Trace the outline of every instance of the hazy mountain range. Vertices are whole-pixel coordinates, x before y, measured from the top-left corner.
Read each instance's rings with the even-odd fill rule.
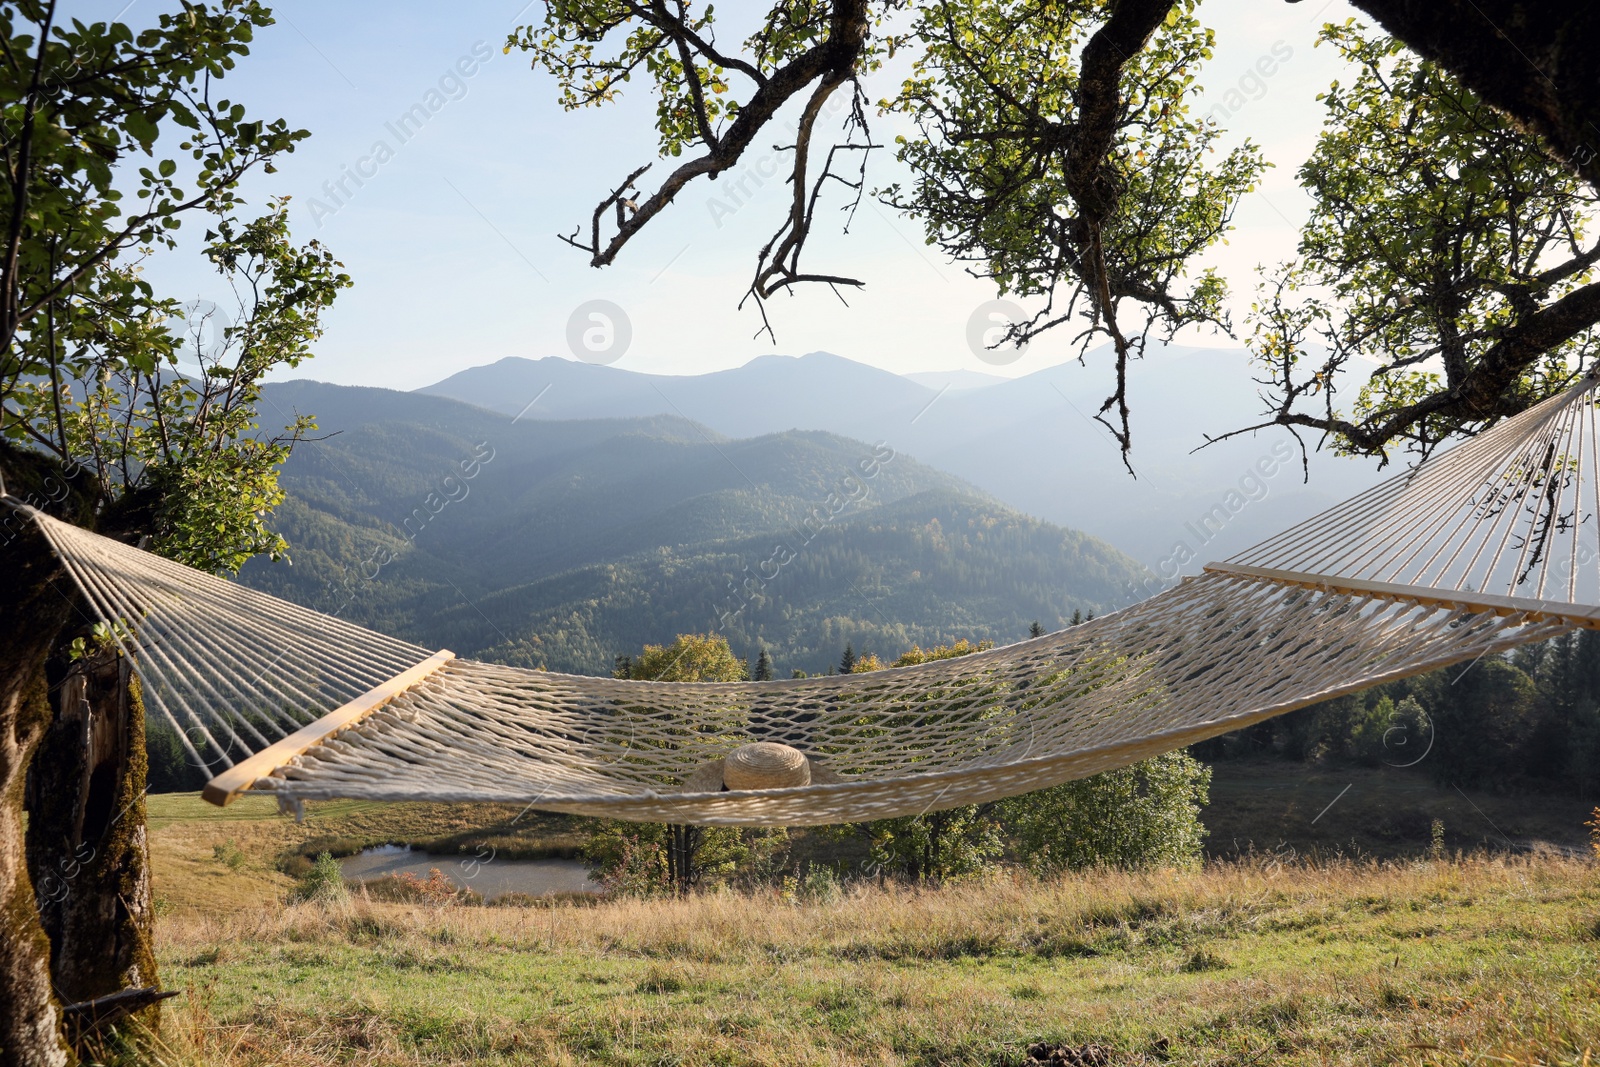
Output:
[[[884,441],[897,451],[960,477],[1016,509],[1105,539],[1155,570],[1192,554],[1197,562],[1226,557],[1370,485],[1379,477],[1371,463],[1311,453],[1309,484],[1302,481],[1298,446],[1288,431],[1277,428],[1195,450],[1212,436],[1259,422],[1262,408],[1243,350],[1152,347],[1130,374],[1134,445],[1131,459],[1138,478],[1129,477],[1107,430],[1092,420],[1111,381],[1105,352],[1010,380],[968,370],[901,376],[822,352],[799,357],[763,356],[733,370],[694,376],[655,375],[555,358],[509,358],[458,373],[422,390],[533,421],[675,415],[732,438],[793,430],[825,430],[867,442]]]
[[[515,417],[487,391],[476,406],[446,397],[298,381],[267,387],[263,417],[314,412],[328,438],[299,446],[282,473],[288,499],[273,518],[292,544],[290,562],[253,561],[240,576],[246,583],[434,648],[556,670],[604,672],[613,657],[685,632],[724,632],[743,656],[770,649],[781,671],[826,669],[847,643],[882,656],[960,638],[1018,640],[1035,619],[1054,630],[1076,611],[1104,611],[1144,595],[1145,569],[1105,542],[1023,514],[892,444],[875,446],[825,430],[788,430],[737,439],[675,414],[632,412],[617,418],[582,418],[576,389],[551,388],[539,402],[564,397],[566,418]],[[735,376],[723,396],[736,407],[760,408],[759,399],[735,402],[743,380]],[[897,378],[910,400],[926,387]],[[862,419],[878,392],[858,396]],[[790,382],[797,389],[810,373],[810,360]],[[803,362],[773,363],[780,373]]]

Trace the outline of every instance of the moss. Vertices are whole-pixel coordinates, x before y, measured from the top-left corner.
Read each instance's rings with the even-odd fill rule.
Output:
[[[145,797],[148,768],[145,733],[146,714],[139,679],[129,671],[127,678],[127,753],[116,797],[117,810],[123,813],[111,829],[106,840],[107,855],[119,857],[117,893],[124,905],[123,918],[125,944],[123,984],[150,987],[159,986],[158,967],[153,944],[154,920],[149,857],[149,843]],[[152,1029],[159,1025],[160,1007],[157,1003],[139,1014],[139,1019]]]
[[[89,1000],[125,989],[158,985],[158,969],[152,943],[153,909],[144,796],[147,771],[144,731],[145,713],[139,684],[126,663],[114,651],[104,651],[63,668],[62,684],[73,678],[88,708],[88,722],[76,715],[57,715],[36,760],[29,828],[29,864],[42,889],[41,924],[52,945],[51,974],[59,995],[70,1000]],[[159,1024],[159,1008],[153,1006],[139,1013],[137,1020],[152,1028]]]
[[[27,763],[51,717],[47,685],[42,671],[35,671],[19,707],[13,732],[19,764],[3,768],[7,776],[0,797],[0,860],[10,867],[11,884],[0,889],[0,999],[9,1006],[12,1018],[0,1024],[0,1045],[34,1050],[61,1064],[71,1062],[71,1053],[58,1033],[52,1041],[41,1032],[45,1027],[29,1025],[29,1020],[50,1020],[50,1027],[58,1017],[48,983],[50,943],[40,923],[33,886],[24,859],[22,836],[23,797]]]
[[[22,701],[15,731],[20,747],[29,750],[38,743],[51,720],[53,712],[48,697],[48,686],[43,670],[35,670],[32,684],[27,686],[27,694]],[[6,801],[21,801],[25,776],[19,773],[15,780],[7,784]]]

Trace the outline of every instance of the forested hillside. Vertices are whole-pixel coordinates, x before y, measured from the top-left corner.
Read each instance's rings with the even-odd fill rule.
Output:
[[[1554,640],[1388,684],[1310,707],[1198,745],[1194,751],[1209,760],[1262,755],[1309,763],[1354,763],[1377,767],[1416,768],[1446,786],[1500,791],[1555,789],[1590,800],[1600,794],[1600,632],[1581,629]]]
[[[821,432],[793,432],[732,441],[676,417],[555,421],[519,420],[439,397],[296,382],[269,389],[269,400],[282,409],[315,412],[328,438],[297,451],[282,475],[289,498],[273,518],[293,548],[288,562],[254,561],[240,577],[258,588],[433,647],[554,670],[602,673],[615,655],[686,632],[723,632],[742,656],[766,647],[781,672],[826,670],[846,644],[892,656],[910,646],[970,638],[1007,642],[1024,637],[1032,620],[1054,629],[1076,612],[1101,612],[1128,602],[1147,572],[1102,541],[1016,513],[959,480],[882,446]]]
[[[1139,395],[1136,442],[1131,455],[1137,479],[1112,458],[1116,447],[1091,417],[1103,398],[1095,373],[1073,361],[1037,369],[1020,378],[931,376],[925,383],[822,351],[798,357],[760,356],[737,368],[696,375],[662,375],[553,357],[534,360],[514,357],[464,370],[419,391],[534,420],[570,420],[675,414],[732,437],[752,437],[796,428],[824,430],[867,442],[886,438],[893,447],[959,476],[1013,508],[1099,537],[1156,570],[1182,540],[1200,561],[1224,558],[1372,484],[1381,475],[1372,464],[1320,451],[1309,455],[1310,478],[1303,481],[1298,447],[1285,429],[1202,444],[1212,436],[1258,422],[1259,403],[1250,360],[1245,351],[1152,344],[1129,369],[1130,387]]]
[[[590,649],[633,650],[676,633],[714,629],[747,655],[764,646],[781,673],[796,668],[819,672],[835,662],[847,642],[858,651],[893,656],[915,645],[950,643],[966,636],[1004,643],[1024,638],[1033,619],[1056,629],[1076,610],[1097,611],[1117,602],[1129,573],[1125,559],[1084,535],[1033,520],[978,497],[930,490],[825,528],[751,597],[729,587],[732,578],[756,575],[777,547],[796,540],[787,530],[630,556],[613,563],[591,565],[492,595],[477,605],[485,628],[521,622],[522,633],[489,648],[487,657],[526,666],[573,664],[596,671],[607,666]],[[472,633],[471,609],[456,608],[450,618]]]

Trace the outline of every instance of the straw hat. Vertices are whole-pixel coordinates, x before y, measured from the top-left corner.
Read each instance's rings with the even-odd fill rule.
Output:
[[[739,746],[724,758],[723,782],[729,790],[750,790],[805,786],[811,783],[810,765],[807,756],[791,746],[773,742],[755,742]]]
[[[792,746],[773,742],[754,742],[737,747],[725,757],[698,766],[685,778],[680,791],[687,793],[758,790],[838,783],[842,778]]]

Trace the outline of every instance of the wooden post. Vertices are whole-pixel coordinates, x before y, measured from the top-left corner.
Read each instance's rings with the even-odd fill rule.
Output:
[[[224,807],[256,782],[310,749],[358,723],[453,660],[455,653],[444,650],[284,738],[212,779],[201,792],[206,801]]]
[[[1600,629],[1600,609],[1556,601],[1506,596],[1469,591],[1457,591],[1228,563],[1208,563],[1204,568],[1207,572],[1263,579],[1301,588],[1437,607],[1461,608],[1478,612],[1491,612],[1501,617],[1521,615],[1530,621],[1553,620],[1588,629]]]

